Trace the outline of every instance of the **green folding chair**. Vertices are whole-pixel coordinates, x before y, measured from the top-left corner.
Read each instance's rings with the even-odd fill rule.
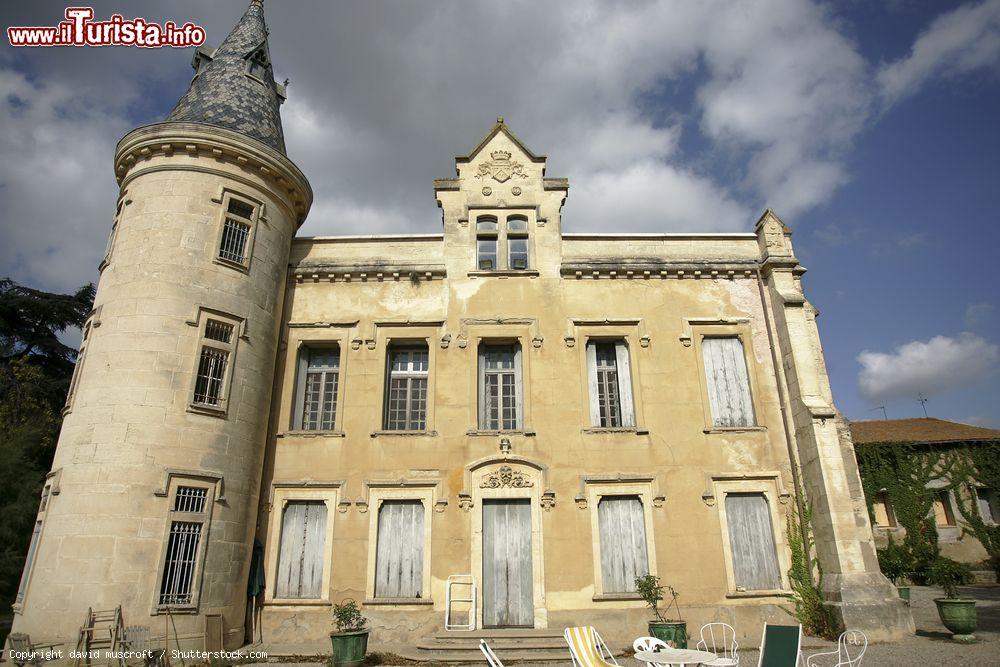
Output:
[[[800,655],[802,631],[801,624],[793,626],[771,625],[765,623],[761,645],[758,667],[797,667]]]

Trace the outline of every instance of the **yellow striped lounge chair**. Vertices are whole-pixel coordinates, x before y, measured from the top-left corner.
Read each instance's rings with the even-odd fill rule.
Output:
[[[594,627],[593,626],[567,628],[564,632],[564,637],[569,647],[574,667],[618,667],[618,663]]]

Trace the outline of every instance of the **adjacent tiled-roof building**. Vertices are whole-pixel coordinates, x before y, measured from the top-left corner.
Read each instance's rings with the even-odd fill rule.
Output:
[[[861,421],[851,422],[850,426],[853,439],[856,444],[891,443],[951,443],[969,441],[977,441],[1000,440],[1000,430],[985,428],[957,422],[927,417],[904,419]]]

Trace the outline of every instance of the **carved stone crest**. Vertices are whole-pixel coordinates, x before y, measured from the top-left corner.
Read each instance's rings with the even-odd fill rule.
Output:
[[[504,465],[491,474],[486,476],[480,484],[480,488],[488,488],[495,489],[507,487],[514,488],[528,488],[533,486],[533,482],[524,479],[523,474],[519,471],[514,471],[509,465]]]
[[[481,179],[491,177],[498,182],[502,183],[512,178],[527,178],[523,164],[511,159],[512,154],[508,151],[502,150],[497,150],[490,153],[491,160],[482,163],[478,168],[477,177]]]

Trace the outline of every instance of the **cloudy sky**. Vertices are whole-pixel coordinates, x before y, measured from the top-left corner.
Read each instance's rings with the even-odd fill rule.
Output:
[[[889,0],[824,3],[799,0],[636,2],[436,1],[423,2],[266,0],[276,76],[292,79],[283,116],[289,155],[307,174],[317,195],[303,235],[439,230],[430,179],[453,174],[453,156],[469,151],[500,114],[535,152],[549,155],[548,175],[570,177],[572,190],[563,215],[565,231],[748,231],[764,207],[772,206],[795,231],[794,244],[806,266],[806,293],[821,311],[820,325],[837,403],[851,419],[878,418],[883,404],[891,418],[923,415],[916,395],[924,393],[929,415],[1000,427],[1000,303],[997,270],[1000,231],[1000,1]],[[128,48],[12,49],[5,42],[0,51],[0,274],[45,289],[68,290],[95,278],[116,200],[111,161],[116,140],[133,126],[162,120],[190,81],[190,50]],[[245,8],[245,0],[94,1],[95,13],[203,24],[217,46]],[[66,3],[9,0],[0,6],[3,25],[55,25]]]

